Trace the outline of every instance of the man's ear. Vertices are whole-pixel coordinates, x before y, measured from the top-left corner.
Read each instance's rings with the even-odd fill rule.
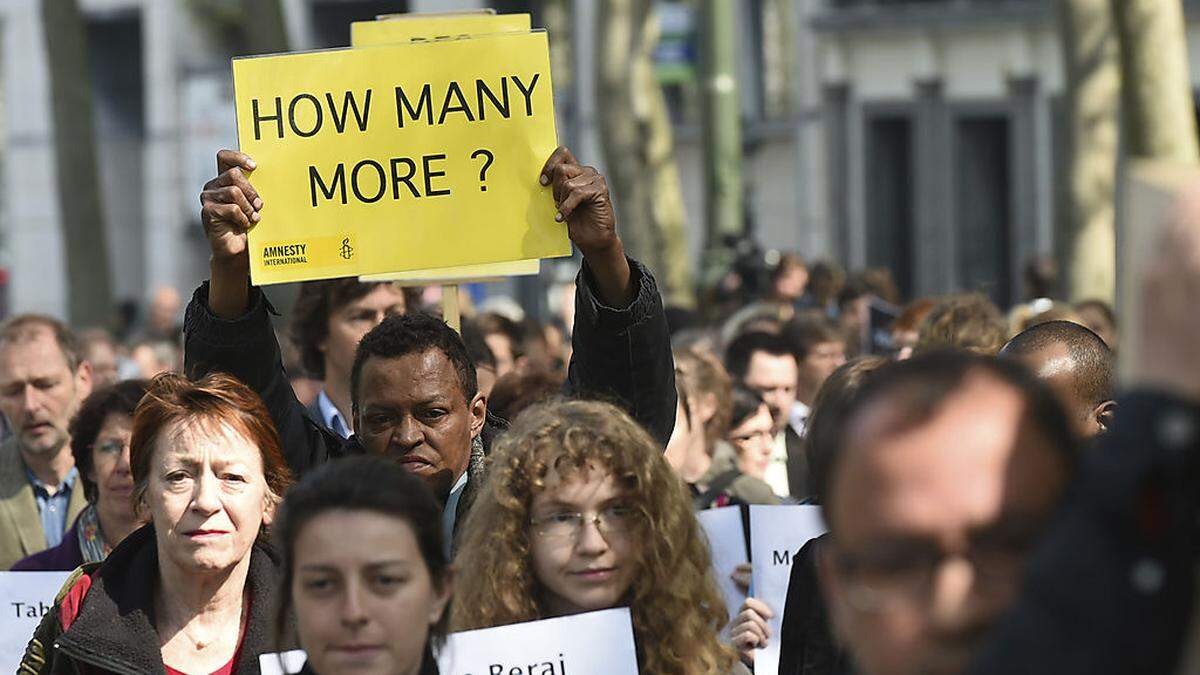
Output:
[[[482,394],[482,392],[477,392],[469,404],[469,409],[471,416],[471,437],[473,438],[477,436],[481,433],[486,422],[487,412],[487,397]]]
[[[93,369],[92,364],[85,360],[80,362],[75,374],[75,382],[78,394],[78,400],[81,401],[87,398],[91,394],[93,387]]]
[[[1116,412],[1117,403],[1111,399],[1100,404],[1093,409],[1093,416],[1102,433],[1106,432],[1111,428],[1112,422]]]
[[[699,418],[700,426],[703,427],[714,417],[717,411],[718,405],[716,394],[710,392],[698,397],[693,407],[694,412],[694,416]]]

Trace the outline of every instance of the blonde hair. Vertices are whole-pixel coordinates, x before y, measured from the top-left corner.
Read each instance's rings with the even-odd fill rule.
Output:
[[[609,471],[639,515],[631,537],[643,544],[637,561],[641,568],[622,603],[629,605],[639,650],[641,672],[659,674],[728,673],[736,657],[718,638],[729,617],[712,574],[708,544],[694,516],[685,488],[669,467],[650,435],[620,409],[606,403],[556,400],[528,408],[509,431],[499,439],[491,455],[488,479],[467,519],[463,543],[457,558],[460,567],[452,612],[452,629],[467,630],[547,618],[540,584],[534,576],[528,523],[533,497],[544,489],[548,470],[578,470],[594,463]]]
[[[1006,325],[997,307],[985,296],[980,293],[969,293],[949,296],[941,300],[926,317],[920,326],[916,352],[924,353],[946,349],[955,349],[994,357],[1004,345],[1008,338]]]

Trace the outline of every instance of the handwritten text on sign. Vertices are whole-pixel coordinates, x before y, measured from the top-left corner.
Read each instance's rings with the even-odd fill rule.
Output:
[[[0,572],[0,672],[16,672],[26,647],[42,618],[53,606],[54,599],[70,574],[66,572]]]
[[[826,528],[820,518],[820,506],[795,505],[765,506],[751,505],[750,510],[750,523],[753,596],[767,604],[774,611],[774,617],[768,623],[771,635],[780,636],[784,614],[784,608],[793,560],[797,552],[810,540],[823,534]],[[754,670],[757,675],[777,675],[781,640],[768,640],[768,646],[755,654]]]
[[[540,169],[557,144],[545,32],[488,35],[463,39],[240,59],[233,63],[241,148],[259,165],[250,178],[265,203],[261,221],[251,232],[251,271],[256,284],[392,272],[567,255],[570,251],[564,227],[554,221],[555,207],[550,191],[538,184]]]
[[[631,618],[627,607],[451,634],[437,657],[441,675],[637,675],[638,670]],[[283,655],[261,655],[260,662],[264,675],[280,675],[300,672],[304,663],[303,652],[291,652]]]

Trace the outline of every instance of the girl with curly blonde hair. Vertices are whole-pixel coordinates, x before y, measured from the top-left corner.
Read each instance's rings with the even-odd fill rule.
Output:
[[[650,436],[624,412],[609,404],[585,401],[551,401],[526,410],[493,449],[488,480],[471,511],[457,558],[460,582],[452,605],[453,630],[484,628],[627,605],[631,611],[641,671],[657,675],[745,673],[732,650],[718,640],[728,617],[712,574],[707,543],[693,514],[689,497]]]

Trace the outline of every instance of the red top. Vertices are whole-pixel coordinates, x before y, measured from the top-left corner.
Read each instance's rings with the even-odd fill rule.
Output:
[[[212,673],[211,675],[233,675],[234,667],[240,653],[240,647],[239,649],[239,653],[235,653],[234,657],[230,661],[220,668]],[[168,675],[190,675],[169,666],[164,666]]]

